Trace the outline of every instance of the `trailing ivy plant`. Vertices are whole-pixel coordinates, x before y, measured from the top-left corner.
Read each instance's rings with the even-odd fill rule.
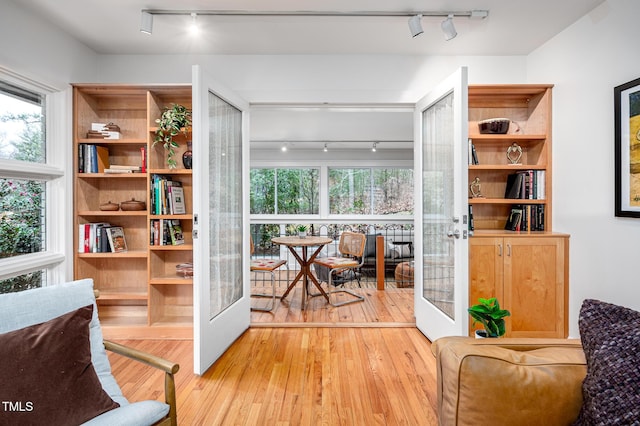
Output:
[[[507,310],[501,309],[499,303],[496,298],[485,299],[483,298],[479,298],[479,304],[469,307],[468,311],[474,321],[473,322],[474,326],[478,322],[482,323],[487,334],[487,337],[499,337],[505,335],[505,321],[503,317],[510,316],[510,312]]]
[[[163,112],[160,118],[155,120],[158,125],[155,135],[153,146],[161,142],[167,153],[167,163],[169,168],[177,168],[177,163],[174,157],[176,151],[174,150],[180,146],[173,138],[182,132],[186,137],[192,122],[192,111],[183,105],[173,103],[171,107],[165,107]]]

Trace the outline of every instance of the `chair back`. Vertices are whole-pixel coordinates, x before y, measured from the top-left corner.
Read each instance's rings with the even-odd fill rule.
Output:
[[[252,236],[250,234],[250,255],[253,256],[255,252],[255,248]]]
[[[341,254],[359,258],[363,257],[366,240],[365,234],[346,231],[341,234],[338,248]]]

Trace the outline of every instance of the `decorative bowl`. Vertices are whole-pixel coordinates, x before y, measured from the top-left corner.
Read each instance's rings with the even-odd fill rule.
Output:
[[[120,204],[120,208],[124,211],[141,211],[146,209],[146,203],[143,201],[138,201],[133,198],[131,200],[125,201]]]
[[[102,211],[115,211],[119,210],[120,206],[117,204],[110,201],[109,202],[102,204],[100,204],[99,209]]]
[[[511,121],[510,119],[502,118],[493,118],[484,120],[478,122],[479,130],[480,134],[505,134],[508,132]]]

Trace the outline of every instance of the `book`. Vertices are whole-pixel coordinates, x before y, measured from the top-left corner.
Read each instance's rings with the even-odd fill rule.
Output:
[[[108,148],[101,146],[91,145],[92,171],[94,173],[103,173],[105,169],[110,167],[109,157],[109,153]]]
[[[505,194],[504,198],[509,199],[517,199],[521,198],[521,193],[523,185],[523,173],[512,173],[507,176],[507,181],[505,190]]]
[[[175,184],[180,182],[174,182],[174,184],[171,188],[170,197],[171,195],[171,204],[172,214],[186,214],[186,208],[184,198],[184,189],[180,186],[175,186]]]
[[[115,253],[127,251],[127,246],[124,231],[122,227],[118,226],[113,226],[106,229],[106,233],[108,238],[110,250]]]
[[[120,170],[124,170],[141,171],[141,166],[125,165],[119,165],[111,164],[110,167],[111,169]]]
[[[141,163],[140,170],[142,173],[146,173],[147,169],[147,156],[146,147],[142,146],[144,147],[140,147],[141,157]]]
[[[504,230],[516,231],[520,230],[520,225],[522,217],[522,209],[518,208],[512,208],[506,222]]]
[[[174,220],[170,220],[169,229],[170,237],[172,245],[184,245],[184,239],[183,232],[181,227],[180,220]]]
[[[134,171],[133,170],[121,169],[106,168],[105,170],[104,168],[104,173],[111,174],[123,174],[134,173]]]

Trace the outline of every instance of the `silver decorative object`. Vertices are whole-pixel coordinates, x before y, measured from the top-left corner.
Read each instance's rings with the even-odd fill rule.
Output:
[[[522,156],[523,151],[521,147],[515,142],[513,142],[513,143],[507,150],[506,155],[511,164],[520,164],[519,162]]]

